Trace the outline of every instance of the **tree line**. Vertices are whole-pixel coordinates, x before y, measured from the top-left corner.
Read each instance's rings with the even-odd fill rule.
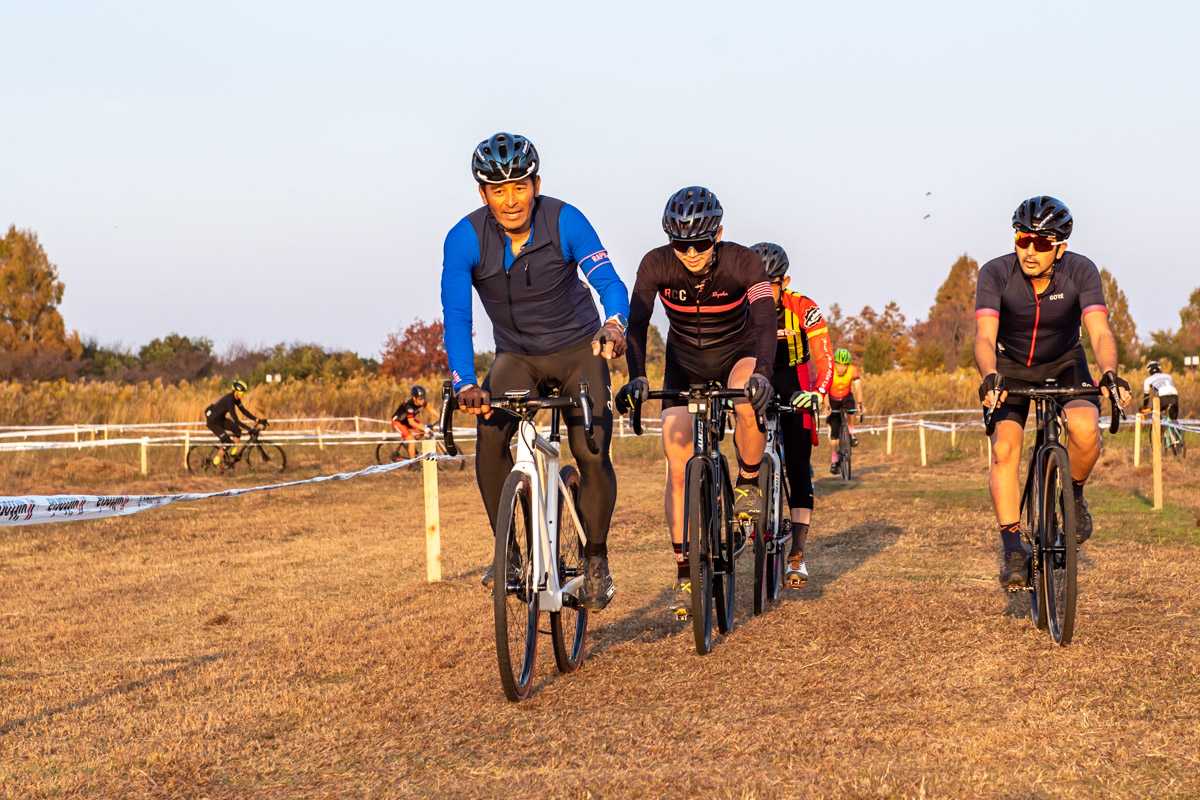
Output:
[[[386,337],[378,360],[348,351],[327,350],[316,344],[296,342],[253,348],[237,343],[218,356],[211,339],[170,333],[136,349],[102,343],[67,330],[58,308],[66,288],[34,232],[11,226],[0,244],[0,379],[31,381],[51,379],[133,381],[161,379],[166,382],[224,376],[260,381],[268,374],[297,379],[314,378],[342,379],[355,375],[382,375],[399,381],[446,372],[442,322],[418,320]],[[893,369],[940,372],[973,366],[974,302],[979,264],[965,253],[952,264],[924,320],[909,322],[894,301],[878,311],[867,305],[855,316],[846,316],[836,302],[824,310],[834,346],[848,348],[866,373],[880,373]],[[1184,355],[1200,354],[1200,287],[1194,290],[1180,313],[1180,327],[1152,331],[1144,342],[1130,314],[1127,299],[1110,272],[1100,270],[1121,366],[1134,371],[1152,357],[1180,367]],[[651,326],[648,363],[661,362],[663,344],[660,332]],[[476,352],[476,371],[482,375],[491,364],[492,351]],[[620,376],[625,365],[615,362],[612,367]],[[1092,357],[1085,331],[1083,343]]]

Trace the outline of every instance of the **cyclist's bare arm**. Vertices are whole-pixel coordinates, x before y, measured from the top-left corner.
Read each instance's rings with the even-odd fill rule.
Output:
[[[1098,367],[1101,374],[1118,371],[1118,352],[1116,342],[1110,327],[1107,313],[1103,311],[1095,311],[1084,316],[1082,320],[1090,338]],[[1121,406],[1126,406],[1132,398],[1131,394],[1122,387],[1118,392],[1120,396],[1118,400]],[[1107,398],[1108,394],[1107,387],[1102,387],[1102,392]]]
[[[985,378],[991,374],[997,372],[996,347],[999,325],[999,317],[988,314],[981,314],[976,317],[976,332],[974,342],[974,354],[977,368],[981,376]],[[990,408],[1003,401],[1006,393],[998,397],[994,391],[988,394],[984,401],[984,405]]]

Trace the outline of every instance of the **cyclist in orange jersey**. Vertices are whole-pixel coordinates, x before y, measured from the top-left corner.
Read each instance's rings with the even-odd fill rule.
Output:
[[[837,474],[839,470],[837,448],[837,442],[840,436],[842,418],[846,423],[850,432],[852,446],[858,446],[858,441],[854,431],[853,415],[849,412],[857,411],[863,414],[864,408],[862,400],[863,395],[861,375],[857,367],[851,364],[851,353],[846,349],[837,349],[834,355],[834,368],[830,391],[830,409],[847,412],[843,415],[830,415],[827,420],[830,426],[831,463],[830,474]]]

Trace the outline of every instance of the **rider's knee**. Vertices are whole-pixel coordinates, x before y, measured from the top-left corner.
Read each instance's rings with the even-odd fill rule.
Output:
[[[992,447],[992,463],[998,466],[1009,466],[1015,464],[1019,457],[1021,449],[1021,439],[1014,441],[1005,437],[996,437],[993,442]]]

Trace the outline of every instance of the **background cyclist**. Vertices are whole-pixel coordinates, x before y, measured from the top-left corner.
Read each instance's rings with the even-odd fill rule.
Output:
[[[603,608],[615,593],[607,559],[607,536],[616,496],[616,477],[609,454],[612,425],[611,390],[607,360],[624,354],[629,297],[596,233],[582,213],[563,201],[540,195],[540,159],[532,143],[523,136],[501,132],[480,143],[473,153],[471,168],[484,205],[458,222],[446,236],[441,284],[446,350],[459,409],[477,415],[476,476],[493,531],[502,487],[514,462],[509,446],[519,422],[512,414],[490,414],[489,396],[512,390],[544,391],[551,382],[560,385],[563,395],[579,397],[579,379],[587,379],[593,404],[594,436],[600,452],[592,455],[586,444],[581,409],[565,411],[569,444],[581,476],[579,512],[587,539],[583,604],[594,611]],[[477,293],[492,324],[497,356],[481,384],[475,376],[472,336],[472,286]],[[602,323],[582,275],[598,292],[608,318]],[[492,567],[483,576],[484,585],[492,587]]]
[[[861,375],[857,367],[851,364],[852,357],[848,349],[837,349],[834,355],[834,367],[830,391],[830,410],[843,410],[844,414],[831,414],[828,418],[830,429],[831,456],[830,473],[837,474],[839,470],[837,449],[843,420],[848,427],[852,446],[857,446],[858,441],[854,431],[853,411],[864,412],[862,381]]]
[[[808,571],[803,552],[810,526],[813,506],[813,488],[811,470],[811,449],[817,442],[817,418],[823,398],[827,395],[832,377],[831,347],[827,327],[819,307],[814,301],[801,293],[790,291],[789,260],[783,248],[774,243],[762,242],[751,247],[761,259],[770,284],[776,307],[777,340],[772,384],[780,399],[805,413],[779,415],[779,426],[789,490],[787,500],[793,532],[785,577],[787,587],[802,588],[807,581]]]
[[[1094,386],[1080,338],[1081,323],[1088,331],[1099,368],[1119,386],[1119,404],[1126,405],[1131,398],[1128,383],[1117,377],[1117,347],[1109,325],[1099,272],[1091,259],[1067,251],[1067,240],[1073,230],[1073,217],[1066,205],[1051,196],[1036,196],[1021,203],[1014,213],[1015,252],[989,261],[980,271],[977,282],[975,360],[983,380],[979,388],[980,399],[998,421],[993,435],[989,485],[1004,551],[1004,564],[998,579],[1005,588],[1024,587],[1029,563],[1020,539],[1020,490],[1018,471],[1029,400],[1012,398],[995,390],[997,376],[1004,375],[1006,387],[1041,386],[1052,380],[1059,386]],[[1082,490],[1102,450],[1097,397],[1075,399],[1064,405],[1067,445],[1074,490],[1078,541],[1082,543],[1092,534],[1092,521]]]
[[[703,187],[691,186],[677,191],[667,202],[661,225],[670,242],[647,253],[640,263],[632,296],[627,362],[631,379],[618,396],[617,409],[623,414],[635,394],[641,397],[650,389],[645,370],[646,334],[656,295],[661,300],[669,322],[663,390],[683,390],[712,381],[746,391],[748,399],[735,401],[735,440],[739,469],[735,490],[735,513],[747,518],[761,513],[761,495],[756,481],[766,438],[758,429],[754,415],[764,412],[773,394],[770,384],[776,337],[774,305],[767,278],[758,255],[742,245],[721,241],[723,210],[716,196]],[[689,566],[682,556],[685,466],[693,451],[693,421],[685,402],[663,400],[662,435],[668,470],[665,512],[678,567],[671,609],[678,618],[687,618],[691,608]]]
[[[1162,371],[1161,363],[1157,360],[1147,363],[1148,377],[1144,380],[1142,406],[1143,412],[1147,412],[1151,407],[1151,398],[1155,393],[1160,399],[1161,413],[1173,421],[1177,421],[1179,416],[1178,393],[1171,376]]]
[[[246,409],[241,399],[248,390],[247,384],[239,379],[232,382],[231,391],[205,409],[205,419],[207,427],[223,444],[222,452],[227,451],[232,457],[238,454],[238,446],[243,429],[249,429],[241,423],[237,415],[237,410],[241,411],[246,417],[265,426],[268,421],[264,418],[257,418]],[[222,456],[219,454],[212,459],[215,466],[222,467]]]
[[[414,385],[411,390],[410,397],[399,405],[391,418],[391,425],[400,435],[403,439],[409,442],[407,446],[409,458],[417,458],[417,447],[415,439],[425,435],[427,427],[419,418],[419,414],[427,405],[426,389],[419,385]]]

